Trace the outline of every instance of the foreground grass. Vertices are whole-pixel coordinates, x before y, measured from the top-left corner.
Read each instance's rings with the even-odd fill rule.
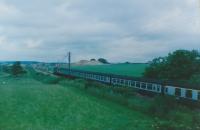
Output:
[[[104,65],[88,66],[75,66],[72,68],[76,69],[90,71],[97,72],[108,73],[122,75],[131,76],[140,77],[142,76],[144,72],[146,67],[147,67],[147,64],[112,64],[110,65]]]
[[[41,82],[35,80],[29,76],[24,76],[20,78],[16,78],[0,73],[0,129],[5,130],[61,130],[117,130],[129,130],[151,130],[154,123],[154,119],[139,112],[131,110],[127,108],[117,104],[98,98],[94,97],[83,92],[73,88],[80,84],[70,83],[66,83],[64,87],[58,84],[49,84]]]

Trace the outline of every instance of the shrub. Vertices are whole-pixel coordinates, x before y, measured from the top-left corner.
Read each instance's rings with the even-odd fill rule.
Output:
[[[106,59],[102,58],[99,58],[98,61],[104,64],[109,64],[109,63]]]
[[[21,65],[22,64],[18,61],[19,62],[16,62],[12,65],[11,70],[12,75],[17,76],[21,75],[22,74],[26,73],[26,72]]]

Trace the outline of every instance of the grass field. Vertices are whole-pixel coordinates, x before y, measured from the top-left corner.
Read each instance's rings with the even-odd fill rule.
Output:
[[[73,88],[79,84],[67,82],[64,87],[58,84],[51,84],[43,83],[33,79],[29,76],[24,76],[20,78],[15,78],[11,77],[6,74],[0,73],[0,129],[3,130],[123,130],[150,130],[152,129],[151,125],[154,123],[152,118],[145,115],[139,112],[131,110],[118,104],[114,103],[89,95],[83,92]]]
[[[109,65],[104,65],[88,66],[75,66],[72,68],[76,69],[90,71],[97,72],[108,73],[122,75],[131,76],[140,77],[142,76],[144,72],[146,67],[147,67],[147,64],[111,64]]]
[[[74,80],[68,80],[45,74],[29,71],[26,75],[17,78],[5,73],[0,73],[0,130],[200,130],[200,114],[198,109],[190,109],[186,107],[180,106],[172,100],[162,100],[166,98],[159,97],[155,98],[149,98],[136,94],[130,95],[126,93],[130,90],[113,88],[105,85],[78,79]]]

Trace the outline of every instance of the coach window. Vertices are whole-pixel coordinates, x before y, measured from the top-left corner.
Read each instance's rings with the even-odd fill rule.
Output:
[[[146,89],[146,83],[142,83],[142,86],[140,86],[144,89]]]
[[[120,83],[123,84],[124,84],[124,80],[122,78]]]
[[[115,79],[116,83],[119,84],[119,79]]]
[[[118,79],[118,83],[121,84],[121,79]]]
[[[188,98],[192,98],[192,90],[187,90],[186,93],[186,97]]]
[[[152,84],[148,83],[147,85],[147,89],[152,90]]]
[[[175,95],[177,96],[181,96],[181,89],[180,88],[176,88],[175,91]]]
[[[106,77],[102,76],[101,80],[104,81],[106,80]]]
[[[125,80],[125,85],[128,86],[130,85],[128,83],[130,82],[127,80]]]
[[[106,78],[108,77],[102,76],[104,82],[105,80],[106,82]]]
[[[135,87],[133,86],[135,86],[135,81],[131,81],[131,86]]]
[[[140,88],[140,82],[136,82],[136,87]]]
[[[115,83],[118,83],[118,79],[114,79]]]
[[[113,78],[112,81],[114,83],[116,83],[116,79]]]

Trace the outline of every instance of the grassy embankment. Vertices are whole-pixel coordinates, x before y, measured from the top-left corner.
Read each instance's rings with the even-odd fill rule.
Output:
[[[22,77],[15,78],[4,73],[0,74],[0,117],[0,129],[7,130],[21,130],[30,129],[34,130],[43,129],[54,130],[77,129],[84,130],[105,129],[122,130],[120,129],[129,130],[186,130],[200,130],[200,116],[197,109],[191,109],[178,105],[172,98],[163,98],[159,97],[150,99],[134,93],[134,90],[127,94],[130,91],[126,89],[115,88],[93,82],[89,82],[82,80],[68,80],[41,74],[33,71]]]
[[[57,83],[60,79],[45,76],[41,74],[36,74],[40,77],[36,79],[35,75],[29,74],[26,76],[15,78],[1,72],[0,77],[0,129],[5,130],[25,130],[29,129],[33,130],[37,130],[41,129],[46,130],[78,130],[111,129],[115,130],[128,129],[132,130],[136,129],[140,130],[143,129],[152,130],[151,125],[153,123],[153,119],[139,112],[130,110],[130,109],[103,99],[95,97],[77,89],[75,89],[76,87],[83,86],[83,84],[72,81],[68,81],[64,80],[61,84]]]

